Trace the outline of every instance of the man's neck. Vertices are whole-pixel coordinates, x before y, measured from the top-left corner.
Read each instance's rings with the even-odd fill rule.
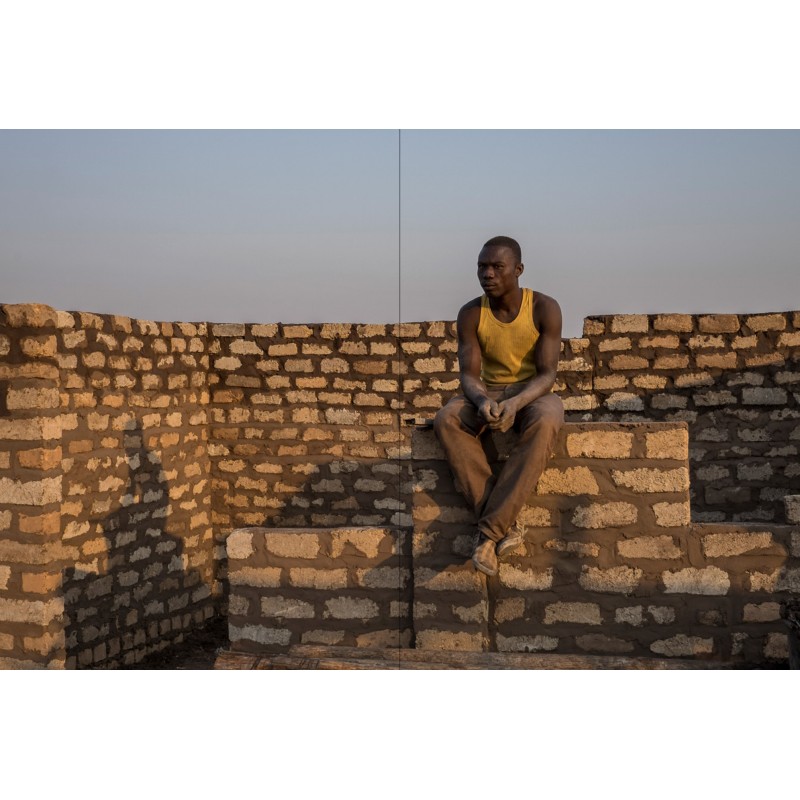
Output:
[[[508,314],[514,315],[519,312],[522,303],[523,291],[521,287],[517,286],[516,288],[501,296],[496,298],[488,297],[489,304],[493,312],[504,312]]]

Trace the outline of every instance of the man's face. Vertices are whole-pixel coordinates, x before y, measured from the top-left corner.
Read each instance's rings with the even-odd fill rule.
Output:
[[[517,264],[513,251],[509,248],[504,246],[489,246],[482,249],[479,255],[478,264],[478,279],[486,295],[490,297],[499,297],[518,287],[518,277],[522,272],[522,264]]]

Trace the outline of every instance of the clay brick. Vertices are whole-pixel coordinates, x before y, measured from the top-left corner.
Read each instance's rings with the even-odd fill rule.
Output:
[[[355,326],[358,337],[365,337],[369,338],[373,337],[386,336],[386,326],[382,324],[364,324]]]
[[[606,503],[595,503],[589,506],[580,506],[575,509],[572,518],[572,524],[580,528],[588,528],[593,529],[611,527],[620,527],[633,524],[637,521],[637,511],[635,506],[629,503],[621,502],[610,502]]]
[[[0,565],[0,589],[5,590],[7,587],[11,574],[10,566]]]
[[[771,660],[785,660],[789,658],[788,639],[787,634],[781,633],[769,633],[764,648],[764,657]]]
[[[770,463],[754,464],[745,464],[739,463],[736,472],[738,480],[745,480],[766,481],[770,479],[774,473]],[[742,432],[740,430],[740,438],[747,438],[741,436]]]
[[[12,328],[25,327],[45,327],[56,326],[58,322],[57,312],[52,307],[42,304],[3,304],[2,309],[5,315],[5,324]]]
[[[318,556],[320,548],[318,535],[303,531],[305,532],[289,533],[267,532],[264,537],[265,544],[268,551],[278,556],[288,558],[314,558]]]
[[[409,570],[396,567],[385,566],[356,570],[356,579],[359,585],[369,588],[376,589],[398,589],[406,585],[410,577]]]
[[[544,616],[544,624],[569,623],[576,623],[592,625],[600,625],[602,622],[599,605],[594,603],[578,602],[557,602],[546,605]]]
[[[776,602],[764,602],[766,603],[755,604],[749,603],[744,605],[743,612],[743,622],[771,622],[780,620],[780,604]]]
[[[336,630],[314,630],[305,632],[301,636],[301,643],[306,644],[313,644],[334,645],[339,644],[344,640],[346,633],[344,630],[334,631]]]
[[[662,580],[665,586],[665,593],[676,593],[706,595],[726,595],[730,587],[730,580],[728,575],[725,571],[713,566],[709,566],[701,569],[689,567],[673,572],[667,571],[662,573]]]
[[[644,409],[644,403],[641,397],[632,393],[618,392],[614,392],[605,400],[605,404],[610,410],[621,411],[639,411]]]
[[[656,330],[665,330],[679,332],[691,332],[693,328],[693,319],[691,315],[685,314],[662,314],[655,317],[653,328]]]
[[[725,343],[722,336],[706,335],[699,335],[691,337],[688,341],[688,346],[692,349],[723,348]]]
[[[245,337],[245,324],[226,323],[222,324],[215,324],[211,326],[211,329],[213,336],[220,337]]]
[[[369,619],[378,616],[379,610],[377,604],[373,601],[367,598],[345,597],[338,597],[326,601],[324,615],[326,618],[343,619]]]
[[[313,605],[309,603],[296,599],[288,599],[280,595],[274,596],[262,597],[260,605],[261,609],[261,616],[291,619],[303,619],[314,618],[315,614]]]
[[[582,494],[595,495],[600,493],[598,485],[591,471],[586,467],[568,467],[564,470],[554,469],[548,469],[543,472],[536,487],[536,493],[540,495],[553,494],[574,496]]]
[[[755,315],[746,318],[745,323],[752,331],[778,331],[786,329],[786,319],[784,314],[775,314]]]
[[[61,466],[62,451],[60,447],[50,449],[38,448],[28,450],[18,451],[18,461],[21,467],[42,470],[50,470]]]
[[[660,527],[679,527],[688,525],[690,521],[690,506],[688,502],[676,503],[663,502],[654,504],[653,508],[656,520],[656,525]]]
[[[495,607],[494,618],[495,623],[500,624],[504,622],[523,618],[525,610],[525,600],[521,597],[516,597],[512,598],[506,598],[498,600]]]
[[[701,316],[698,321],[700,331],[704,333],[733,333],[738,331],[740,327],[740,322],[737,315],[725,314],[720,314],[716,315],[711,315]]]
[[[633,377],[633,383],[637,388],[650,389],[648,390],[663,389],[666,385],[667,381],[666,377],[650,375],[638,375]]]
[[[571,433],[567,435],[566,443],[568,455],[573,458],[578,457],[601,458],[629,458],[633,440],[633,434],[629,433],[608,431]]]
[[[283,336],[286,338],[307,338],[313,335],[313,330],[310,326],[304,325],[283,325]],[[274,336],[276,334],[270,334]]]
[[[528,636],[505,636],[499,633],[497,636],[497,647],[499,652],[533,652],[550,651],[555,650],[558,646],[558,639],[555,637],[540,635]]]
[[[335,589],[347,587],[347,569],[330,569],[330,570],[307,568],[293,568],[289,570],[290,585],[300,588],[327,589]]]
[[[682,557],[682,549],[675,545],[673,537],[665,535],[645,536],[617,541],[617,548],[620,555],[626,558],[643,559],[673,559]]]
[[[249,355],[264,356],[264,351],[255,342],[247,340],[235,340],[230,343],[230,353],[238,355]]]
[[[608,390],[625,388],[628,383],[628,377],[623,375],[616,374],[616,375],[601,376],[594,379],[594,389],[599,390]]]
[[[14,505],[41,506],[60,501],[62,496],[62,476],[46,478],[35,481],[17,481],[4,477],[0,478],[0,497],[3,503]]]
[[[597,557],[600,552],[600,548],[598,544],[594,543],[572,541],[568,541],[561,539],[553,539],[545,542],[543,546],[544,550],[553,550],[559,552],[575,553],[580,556]]]
[[[471,568],[457,571],[453,570],[441,572],[426,568],[417,568],[415,572],[415,588],[438,591],[483,591],[483,584],[481,576]]]
[[[334,339],[339,338],[344,339],[350,336],[353,326],[348,323],[331,323],[322,325],[320,336],[323,338],[328,339]]]
[[[645,358],[636,356],[622,355],[617,355],[611,358],[609,365],[612,370],[646,370],[649,365],[649,361]]]
[[[731,369],[736,367],[737,363],[737,353],[726,353],[724,354],[701,354],[696,356],[696,363],[698,367],[704,368],[708,367],[715,368]]]
[[[674,657],[710,654],[713,652],[713,639],[686,635],[681,633],[668,639],[658,640],[654,641],[650,646],[650,650],[656,654]]]
[[[294,373],[301,372],[308,373],[313,372],[313,362],[309,359],[296,359],[288,358],[284,364],[284,370],[287,372]]]
[[[742,388],[742,402],[746,405],[785,405],[788,400],[787,391],[777,388],[759,388]]]
[[[643,609],[641,605],[616,608],[614,622],[626,624],[638,627],[644,624]]]
[[[638,333],[648,333],[648,316],[643,314],[631,314],[629,315],[617,315],[612,317],[611,322],[611,331],[614,333],[625,333],[629,332]]]
[[[598,344],[598,350],[602,352],[608,351],[631,350],[631,341],[629,337],[617,337],[619,338],[601,340]]]
[[[55,598],[48,601],[0,598],[0,621],[9,622],[28,623],[42,625],[46,625],[63,614],[64,602],[62,598]]]
[[[778,340],[778,347],[796,347],[800,346],[800,332],[795,332],[793,333],[787,333],[781,334]]]
[[[730,391],[726,391],[707,392],[695,394],[693,399],[696,406],[703,407],[737,404],[737,398]]]
[[[281,570],[278,568],[272,568],[238,567],[229,572],[229,583],[232,585],[238,585],[263,588],[278,588],[281,584]]]
[[[10,410],[25,409],[51,409],[58,408],[60,403],[60,398],[58,389],[54,388],[37,388],[25,387],[20,389],[10,388],[6,395],[6,407]]]
[[[638,344],[640,348],[658,348],[677,349],[680,345],[680,339],[676,336],[655,336],[643,337],[639,340]]]
[[[543,571],[525,570],[518,568],[506,563],[500,563],[499,568],[499,580],[502,585],[514,589],[526,591],[546,590],[552,588],[553,578],[553,569],[549,568]]]
[[[687,428],[680,428],[671,430],[651,432],[646,434],[646,451],[648,459],[673,459],[684,460],[688,458],[688,446],[689,440]]]
[[[57,353],[57,341],[55,336],[40,336],[38,337],[23,337],[20,342],[20,346],[23,353],[31,358],[48,357],[54,357]]]
[[[226,550],[228,559],[245,559],[254,553],[253,540],[253,533],[245,530],[234,530],[226,537]]]
[[[637,493],[653,493],[686,491],[689,487],[689,476],[688,469],[682,467],[677,469],[667,470],[644,468],[623,471],[619,470],[612,470],[612,475],[614,482],[617,486],[624,486],[631,489]]]
[[[236,357],[222,357],[214,359],[214,368],[221,370],[231,371],[239,369],[243,365],[240,359]]]
[[[416,371],[422,373],[442,372],[446,370],[446,364],[444,358],[430,358],[426,359],[418,359],[413,362],[413,366]]]
[[[754,355],[744,357],[744,363],[746,367],[758,367],[775,364],[784,364],[786,359],[784,355],[780,353],[766,353]]]
[[[229,625],[229,639],[234,643],[241,640],[245,640],[264,645],[279,645],[284,646],[288,645],[291,639],[291,631],[287,629],[279,629],[262,625],[249,624],[242,626]]]
[[[459,632],[436,630],[422,630],[416,632],[416,647],[423,650],[482,651],[484,647],[484,640],[482,635],[478,633]]]
[[[606,569],[595,567],[583,566],[579,580],[580,585],[584,590],[608,593],[630,594],[637,588],[643,574],[641,569],[624,566],[613,567]]]
[[[772,545],[772,535],[769,531],[762,532],[734,532],[709,534],[702,537],[702,543],[704,554],[709,558],[723,557],[740,555],[764,548]]]
[[[685,355],[668,355],[666,356],[657,356],[654,361],[653,368],[657,370],[685,369],[689,363],[689,357]]]
[[[409,342],[402,342],[401,348],[404,353],[411,354],[425,354],[429,353],[431,349],[431,345],[429,342],[419,341],[411,341]]]
[[[518,515],[517,519],[523,524],[529,527],[548,527],[552,524],[551,513],[548,509],[540,507],[525,505]]]
[[[585,411],[592,410],[597,407],[598,403],[597,398],[593,395],[583,395],[579,396],[567,397],[563,399],[563,403],[565,411]]]
[[[601,319],[595,319],[589,317],[584,318],[583,327],[583,337],[602,335],[605,331],[605,321]]]

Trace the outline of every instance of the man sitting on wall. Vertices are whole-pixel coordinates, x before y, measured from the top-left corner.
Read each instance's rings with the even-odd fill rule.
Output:
[[[499,236],[488,240],[478,256],[478,278],[485,294],[463,305],[457,319],[458,354],[462,395],[454,397],[435,416],[434,429],[449,462],[456,485],[476,514],[478,534],[472,560],[476,569],[490,576],[498,572],[498,559],[524,541],[525,527],[516,519],[548,461],[564,417],[562,400],[553,391],[561,342],[561,308],[552,297],[519,286],[519,278],[524,269],[519,243],[509,237]],[[513,427],[519,436],[498,478],[494,478],[479,437],[487,429],[503,433]]]

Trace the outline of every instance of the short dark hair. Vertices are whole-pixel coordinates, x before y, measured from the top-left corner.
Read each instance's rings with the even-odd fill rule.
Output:
[[[518,242],[513,238],[506,236],[495,236],[488,240],[483,246],[484,247],[499,246],[511,249],[518,264],[522,262],[521,248]]]

